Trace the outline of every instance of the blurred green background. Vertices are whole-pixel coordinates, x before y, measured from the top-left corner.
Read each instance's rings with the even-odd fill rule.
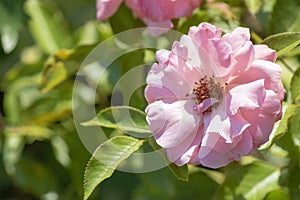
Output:
[[[95,1],[75,0],[71,1],[49,0],[0,0],[0,7],[0,158],[0,199],[43,199],[47,200],[66,199],[83,199],[83,178],[85,166],[91,156],[78,137],[72,116],[72,90],[76,72],[87,54],[100,42],[122,31],[144,26],[123,4],[116,14],[107,21],[98,23],[95,19]],[[286,100],[286,119],[281,125],[280,139],[266,152],[258,152],[252,156],[218,170],[195,168],[190,169],[190,182],[178,181],[174,175],[167,169],[144,174],[131,174],[118,171],[109,179],[103,182],[94,192],[90,199],[139,200],[170,199],[251,199],[254,185],[256,198],[265,199],[300,199],[300,129],[299,98],[293,98],[295,92],[299,95],[300,71],[299,46],[279,57],[278,62],[283,68],[283,81],[288,93]],[[243,0],[203,1],[191,17],[173,20],[176,30],[186,34],[189,27],[205,21],[212,23],[228,32],[239,26],[250,27],[253,43],[259,43],[268,36],[276,33],[300,31],[300,0]],[[154,62],[154,50],[146,50],[131,53],[123,56],[113,63],[115,67],[108,71],[113,78],[105,82],[103,89],[97,89],[98,98],[96,105],[97,111],[110,105],[111,88],[121,75],[132,68],[149,60]],[[136,99],[131,102],[132,106],[144,109],[146,105],[143,95],[136,95]],[[108,135],[114,130],[106,129]]]

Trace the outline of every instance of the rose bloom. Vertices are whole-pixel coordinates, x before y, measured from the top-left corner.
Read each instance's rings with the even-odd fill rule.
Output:
[[[165,32],[169,29],[173,28],[173,25],[171,21],[174,18],[187,17],[191,15],[193,10],[199,6],[202,0],[126,0],[126,5],[149,27],[153,27],[166,28],[164,29],[150,28],[149,30],[152,36],[160,35]],[[122,2],[122,0],[97,0],[97,19],[102,20],[108,18],[113,15],[118,8]]]
[[[275,63],[276,57],[276,52],[265,45],[252,45],[248,28],[236,28],[232,33],[228,33],[222,36],[222,31],[209,23],[203,23],[196,27],[191,27],[188,34],[181,37],[180,41],[174,42],[171,51],[159,50],[156,55],[158,62],[153,65],[148,75],[145,96],[149,104],[146,109],[148,123],[157,143],[164,149],[169,160],[180,166],[186,164],[198,164],[212,168],[218,168],[238,159],[242,156],[248,155],[256,148],[267,141],[275,123],[282,117],[282,101],[284,97],[285,91],[281,82],[281,67]]]

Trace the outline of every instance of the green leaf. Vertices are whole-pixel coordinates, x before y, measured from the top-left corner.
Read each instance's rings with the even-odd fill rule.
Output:
[[[123,4],[121,4],[116,13],[110,18],[109,17],[109,21],[112,27],[112,29],[115,34],[132,29],[133,27],[134,29],[134,19],[131,11]]]
[[[163,156],[165,161],[168,166],[168,167],[172,172],[178,179],[183,181],[187,181],[189,180],[188,167],[186,164],[182,166],[177,166],[176,164],[172,163],[170,163],[166,157],[163,151],[161,151],[162,148],[157,144],[154,138],[155,137],[150,137],[148,140],[150,144],[153,148],[155,150],[159,151]]]
[[[111,176],[116,168],[126,159],[134,152],[139,149],[143,142],[142,140],[138,140],[134,138],[126,136],[117,136],[100,145],[96,150],[93,155],[86,167],[84,178],[84,200],[88,199],[95,187],[103,181]]]
[[[52,135],[53,137],[53,132],[49,129],[45,127],[37,126],[19,126],[17,127],[5,127],[5,134],[10,135],[21,136],[25,136],[40,139],[46,139],[51,137]]]
[[[72,43],[71,39],[72,39],[70,32],[67,28],[67,24],[65,21],[61,12],[59,12],[59,9],[51,4],[47,4],[43,1],[33,0],[28,0],[25,4],[25,9],[27,13],[31,19],[29,25],[31,31],[34,38],[42,48],[45,52],[50,54],[55,52],[61,48],[65,48],[70,47]]]
[[[25,143],[24,137],[21,137],[17,135],[10,135],[6,134],[4,138],[3,151],[3,163],[6,170],[9,175],[11,175],[15,173],[15,165],[20,161]]]
[[[245,0],[246,5],[249,10],[254,14],[258,12],[260,9],[262,5],[262,1],[260,0]]]
[[[89,45],[87,46],[81,46],[74,49],[68,50],[70,49],[62,49],[58,51],[53,55],[49,57],[47,61],[45,62],[45,66],[42,73],[40,82],[40,86],[42,93],[45,93],[49,91],[64,81],[77,72],[80,66],[81,62],[87,55],[95,46],[96,45]]]
[[[19,35],[17,30],[11,27],[7,26],[8,27],[3,28],[1,32],[1,40],[3,49],[5,53],[9,53],[14,50],[17,44],[19,37]]]
[[[300,32],[285,32],[287,33],[282,33],[273,35],[266,38],[262,43],[267,45],[271,48],[277,51],[279,57],[280,56],[286,53],[287,53],[300,44]]]
[[[300,101],[300,67],[299,67],[294,74],[291,81],[291,85],[290,89],[291,91],[292,99],[294,103],[298,101],[299,99]]]
[[[289,163],[287,179],[287,186],[289,190],[289,193],[291,197],[290,199],[298,199],[300,196],[300,188],[299,190],[300,180],[299,178],[300,174],[300,170],[299,161],[295,162],[291,162]]]
[[[300,5],[297,1],[299,0],[277,0],[273,8],[273,10],[269,26],[269,33],[272,34],[282,32],[299,31],[300,26],[299,23],[300,14],[299,9],[300,9]]]
[[[297,111],[297,106],[293,104],[283,104],[282,108],[283,112],[283,116],[280,122],[275,123],[273,130],[270,136],[269,141],[260,147],[259,149],[262,150],[268,149],[271,145],[288,132],[288,125],[291,118],[296,115]]]
[[[146,114],[142,111],[138,109],[132,107],[126,106],[115,106],[113,107],[109,107],[104,109],[99,112],[95,118],[87,122],[82,123],[83,126],[101,126],[109,128],[120,129],[124,131],[128,131],[140,133],[151,133],[151,132],[148,125],[146,121]]]
[[[177,166],[176,164],[172,163],[168,165],[168,166],[175,176],[180,180],[185,181],[189,181],[188,168],[188,166],[186,164],[182,166]]]
[[[225,180],[219,191],[216,194],[216,199],[243,199],[252,200],[263,199],[269,192],[279,188],[280,169],[271,166],[260,162],[255,162],[248,165],[238,168],[231,173],[229,175]]]
[[[213,195],[214,195],[218,185],[213,179],[202,172],[195,172],[197,173],[192,173],[191,172],[190,177],[188,182],[182,182],[184,181],[178,182],[178,180],[175,184],[175,192],[176,190],[175,198],[171,198],[176,200],[189,199],[204,199],[208,200],[209,199],[213,199]]]
[[[287,191],[282,189],[279,189],[272,191],[266,196],[267,197],[263,199],[265,200],[289,200],[291,199]]]

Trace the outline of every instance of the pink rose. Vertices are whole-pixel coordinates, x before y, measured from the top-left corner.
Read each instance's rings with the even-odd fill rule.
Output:
[[[274,122],[280,119],[282,114],[281,105],[285,92],[281,80],[281,67],[275,63],[276,57],[276,52],[264,45],[252,45],[248,28],[236,28],[232,33],[228,33],[222,36],[222,31],[207,23],[203,23],[196,27],[191,27],[188,34],[181,37],[180,41],[174,43],[171,51],[161,50],[157,52],[158,64],[153,64],[152,68],[147,77],[147,86],[145,90],[145,96],[149,104],[146,109],[148,123],[157,143],[166,150],[166,154],[170,161],[179,165],[188,164],[199,164],[213,168],[218,168],[251,153],[256,148],[267,141],[273,128]]]
[[[171,21],[174,18],[187,17],[191,15],[193,10],[199,6],[202,0],[126,0],[126,5],[149,27],[157,27],[169,29],[174,27]],[[97,0],[97,19],[102,20],[107,18],[111,16],[117,9],[121,2],[121,0]],[[153,28],[149,28],[150,32],[153,36],[162,34],[167,31]]]

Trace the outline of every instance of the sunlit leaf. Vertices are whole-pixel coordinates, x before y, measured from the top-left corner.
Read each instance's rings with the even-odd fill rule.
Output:
[[[24,19],[24,13],[22,9],[24,1],[25,0],[16,0],[12,1],[8,0],[2,0],[0,3],[0,30],[1,42],[3,49],[3,51],[8,54],[12,52],[15,48],[18,42],[19,38],[19,32],[22,27]]]
[[[140,133],[151,133],[151,132],[146,121],[146,114],[142,111],[138,109],[132,107],[126,106],[115,106],[113,107],[109,107],[100,111],[97,115],[97,117],[87,122],[82,123],[83,126],[101,126],[105,127],[110,128],[120,129],[124,131],[130,131]]]
[[[87,55],[95,46],[96,45],[90,45],[88,46],[82,46],[75,49],[63,49],[58,51],[53,55],[49,57],[45,64],[45,66],[41,77],[40,84],[41,89],[43,93],[45,93],[52,89],[76,73],[80,66],[81,62]]]
[[[228,176],[220,189],[216,194],[215,199],[243,199],[252,200],[263,199],[269,192],[280,188],[279,183],[280,173],[280,169],[271,166],[260,162],[255,162],[248,165],[240,167],[233,171]]]
[[[292,79],[291,82],[291,86],[290,88],[293,101],[295,102],[299,100],[300,100],[300,67],[299,67],[294,74]]]
[[[5,53],[10,53],[16,47],[19,37],[18,31],[8,26],[8,27],[3,28],[0,34],[1,34],[1,41],[3,49]]]
[[[143,142],[142,140],[138,140],[134,138],[126,136],[117,136],[111,139],[110,139],[99,146],[94,153],[88,164],[86,168],[84,179],[84,200],[88,199],[94,189],[98,185],[104,180],[110,177],[121,162],[122,162],[126,159],[134,152],[139,149]]]
[[[300,32],[285,32],[287,33],[282,33],[270,36],[265,39],[264,40],[262,43],[267,45],[271,48],[277,51],[278,55],[279,56],[280,56],[288,52],[300,44]]]
[[[37,126],[20,126],[16,127],[6,127],[5,130],[5,134],[10,135],[29,137],[40,139],[45,139],[50,138],[53,134],[53,132],[49,129],[45,127]]]
[[[259,11],[262,4],[262,1],[258,0],[246,0],[245,2],[247,6],[247,7],[251,12],[255,14],[256,13]]]
[[[272,191],[269,193],[268,194],[264,200],[289,200],[291,199],[287,191],[282,189],[278,189],[273,191]]]
[[[15,166],[19,161],[21,159],[22,153],[25,143],[24,137],[21,137],[17,135],[7,135],[4,137],[3,152],[3,156],[4,166],[6,170],[7,173],[11,175],[15,173]]]
[[[27,13],[31,19],[29,25],[31,31],[33,36],[38,43],[43,49],[47,53],[51,54],[62,48],[70,47],[72,43],[72,38],[68,29],[66,28],[68,27],[66,21],[65,21],[61,12],[59,12],[59,9],[51,4],[46,4],[45,1],[32,0],[28,0],[25,5],[25,9]]]

